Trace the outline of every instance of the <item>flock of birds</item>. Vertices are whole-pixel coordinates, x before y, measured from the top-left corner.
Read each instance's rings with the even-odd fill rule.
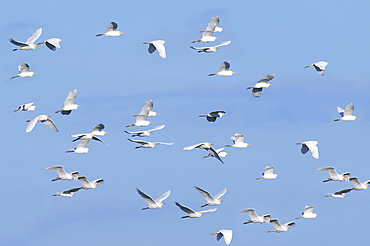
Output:
[[[105,181],[100,178],[89,182],[86,176],[80,176],[78,171],[67,173],[63,166],[51,166],[45,170],[55,170],[59,176],[51,181],[64,180],[77,180],[81,181],[82,186],[54,194],[53,196],[72,197],[78,191],[82,189],[94,189]],[[349,172],[338,174],[334,167],[322,167],[317,171],[327,171],[330,177],[322,182],[335,181],[351,181],[354,187],[330,193],[326,197],[342,198],[353,190],[364,190],[369,186],[370,180],[361,183],[357,177],[351,177]],[[80,141],[76,148],[69,149],[65,153],[88,153],[91,149],[86,147],[90,140],[96,140],[108,146],[100,137],[108,133],[102,130],[106,127],[100,123],[89,133],[69,135],[74,138],[73,142]],[[272,219],[270,214],[259,216],[254,208],[246,208],[238,213],[247,213],[251,219],[243,223],[271,223],[274,228],[271,232],[284,232],[297,224],[293,221],[282,224],[276,219]],[[21,48],[12,50],[33,50],[43,43],[52,51],[61,48],[59,42],[64,40],[57,38],[50,38],[38,44],[34,44],[42,32],[41,27],[24,42],[20,42],[10,38],[11,43]],[[213,143],[203,142],[182,148],[183,150],[204,149],[208,154],[203,158],[213,157],[225,165],[223,159],[230,153],[222,151],[226,148],[213,149]],[[148,126],[153,122],[146,119],[160,114],[153,111],[153,100],[148,100],[138,115],[134,115],[136,118],[135,122],[125,127],[139,127]],[[219,16],[214,16],[202,33],[202,38],[192,42],[212,42],[219,38],[212,35],[226,29],[219,27]],[[170,190],[166,192],[155,200],[150,196],[139,189],[135,189],[148,205],[143,210],[160,208],[164,205],[163,201],[169,197]],[[200,207],[220,205],[224,201],[220,199],[226,192],[226,188],[213,197],[208,191],[194,185],[194,188],[204,197],[206,203]],[[64,115],[68,115],[82,105],[74,104],[77,97],[77,88],[68,93],[63,108],[55,112]],[[50,115],[39,115],[28,121],[26,132],[31,132],[38,122],[44,123],[55,132],[59,132]],[[268,74],[252,86],[245,89],[252,89],[252,95],[257,98],[261,96],[263,88],[267,88],[272,85],[270,82],[276,74]],[[214,212],[218,208],[213,208],[200,211],[196,211],[175,201],[176,206],[187,214],[180,218],[198,218],[207,212]],[[309,151],[315,159],[319,159],[318,141],[305,141],[296,145],[302,145],[301,150],[303,155]],[[354,106],[350,102],[344,110],[338,106],[337,110],[341,117],[333,121],[353,121],[359,116],[353,116]],[[161,58],[166,58],[165,40],[154,40],[143,44],[149,44],[148,53],[158,51]],[[251,144],[244,142],[245,136],[239,132],[232,136],[233,144],[226,144],[225,147],[238,148],[246,148]],[[160,125],[149,130],[135,131],[124,131],[132,137],[148,137],[155,131],[164,129],[165,125]],[[154,142],[145,141],[138,139],[127,138],[129,141],[140,144],[134,148],[154,148],[157,144],[170,145],[174,143]],[[117,30],[118,26],[116,22],[111,22],[108,26],[106,32],[95,36],[117,37],[124,33]],[[24,61],[19,67],[19,74],[10,79],[30,77],[37,73],[30,71],[30,66]],[[207,53],[216,52],[219,47],[229,45],[232,41],[225,41],[215,46],[197,47],[189,46],[194,50]],[[230,64],[227,60],[220,64],[219,72],[208,75],[230,76],[236,72],[230,70]],[[217,241],[224,237],[226,244],[230,244],[234,231],[223,229],[211,234],[217,236]],[[264,179],[275,179],[280,175],[274,173],[275,166],[266,166],[265,171],[255,180]],[[226,111],[214,111],[198,117],[205,117],[208,122],[213,122],[226,115]],[[313,213],[314,206],[306,206],[301,216],[295,219],[305,218],[314,219],[319,214]],[[324,75],[325,69],[330,63],[321,61],[305,67],[314,67],[320,76]],[[13,112],[22,111],[35,111],[38,106],[34,106],[32,102],[20,106]]]

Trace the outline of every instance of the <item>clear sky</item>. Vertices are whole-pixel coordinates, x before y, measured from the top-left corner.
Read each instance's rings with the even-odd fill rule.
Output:
[[[322,182],[329,175],[316,169],[333,165],[339,173],[349,172],[363,181],[370,179],[368,142],[369,136],[369,82],[368,75],[370,3],[366,1],[206,1],[33,1],[4,1],[0,10],[2,18],[0,28],[1,76],[0,90],[3,134],[1,143],[2,163],[0,175],[0,245],[64,245],[72,243],[110,245],[225,245],[210,234],[220,229],[231,229],[235,231],[231,245],[307,245],[344,244],[363,245],[368,231],[370,191],[352,191],[345,199],[324,198],[327,193],[353,187],[351,182]],[[172,146],[159,145],[152,149],[134,149],[137,144],[127,141],[126,126],[135,122],[133,117],[150,98],[158,115],[149,119],[155,122],[148,127],[128,129],[134,131],[165,124],[165,128],[144,139],[150,141],[175,142]],[[315,206],[314,212],[321,214],[315,220],[299,219],[295,227],[284,233],[266,233],[274,227],[267,224],[242,224],[250,218],[238,210],[254,207],[259,215],[268,213],[282,223],[293,221],[306,205]],[[57,174],[44,168],[62,164],[68,172],[78,171],[90,180],[103,178],[106,182],[93,190],[81,190],[73,198],[51,197],[54,193],[81,186],[79,181],[51,181]],[[214,15],[219,15],[220,25],[225,31],[214,34],[221,39],[208,44],[214,45],[231,39],[232,43],[211,54],[198,53],[190,48],[191,41],[199,39],[203,30]],[[216,149],[232,143],[230,137],[237,132],[244,134],[251,145],[246,149],[228,149],[229,155],[224,158],[225,166],[214,158],[202,159],[207,153],[203,150],[184,151],[183,147],[202,142],[212,142]],[[194,189],[195,184],[214,195],[226,187],[227,191],[216,212],[208,213],[197,219],[179,219],[186,214],[174,205],[175,201],[199,211],[206,200]],[[68,134],[89,132],[99,123],[103,123],[109,133],[102,138],[109,146],[94,141],[87,144],[92,150],[87,154],[64,153],[69,148],[77,147]],[[43,45],[35,50],[13,52],[9,37],[23,42],[41,26],[44,30],[38,42],[55,37],[62,38],[61,49],[52,52]],[[171,194],[161,209],[141,211],[148,204],[135,192],[136,187],[156,198],[171,189]],[[26,133],[26,120],[41,114],[50,114],[61,132],[55,133],[39,122],[31,133]],[[254,98],[247,88],[269,73],[276,73],[272,87],[263,90],[261,98]],[[83,105],[68,116],[53,113],[62,108],[68,91],[78,89],[76,103]],[[335,107],[344,107],[351,102],[355,105],[354,115],[360,116],[355,122],[333,122],[339,116]],[[296,142],[319,140],[320,159],[316,160],[309,153],[302,155]],[[167,59],[162,59],[157,52],[150,54],[142,43],[159,39],[166,40]],[[125,32],[119,37],[94,37],[103,32],[111,21],[118,21],[118,30]],[[31,78],[9,79],[18,73],[18,66],[25,61],[36,74]],[[216,72],[223,61],[230,61],[234,75],[230,77],[207,76]],[[282,175],[274,180],[255,180],[266,166],[275,166],[275,172]],[[198,116],[216,110],[226,110],[226,116],[211,124]],[[324,76],[305,66],[321,60],[330,62]],[[34,112],[13,112],[19,105],[33,101],[39,108]]]

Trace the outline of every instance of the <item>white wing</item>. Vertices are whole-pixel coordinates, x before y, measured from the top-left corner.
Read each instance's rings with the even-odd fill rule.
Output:
[[[58,43],[62,40],[58,38],[51,38],[49,39],[48,39],[45,41],[53,46],[58,47],[56,48],[61,48],[60,44]],[[56,49],[51,49],[54,50]]]
[[[327,171],[331,178],[335,177],[339,175],[336,171],[334,167],[325,167],[317,169],[317,171]]]
[[[86,176],[81,176],[77,179],[80,180],[83,186],[89,185],[90,183],[87,178]]]
[[[219,20],[218,16],[214,16],[208,24],[206,29],[203,33],[202,37],[211,36],[212,36],[213,33],[215,29],[219,24]]]
[[[166,126],[164,125],[159,125],[161,126],[154,127],[153,129],[147,130],[149,131],[153,131],[162,129]]]
[[[354,107],[352,103],[349,103],[346,107],[344,111],[344,116],[352,116],[354,109]]]
[[[205,199],[208,203],[209,202],[213,201],[214,198],[212,196],[209,192],[200,188],[196,186],[193,186]]]
[[[94,180],[90,183],[93,183],[104,184],[104,180],[102,179],[95,179],[97,180]]]
[[[148,100],[145,104],[140,113],[139,116],[141,115],[145,116],[149,116],[148,115],[151,110],[152,112],[153,104],[152,100]]]
[[[175,143],[171,143],[157,142],[153,142],[157,144],[169,145],[173,145]]]
[[[77,96],[77,89],[73,89],[75,90],[69,92],[64,104],[64,108],[65,107],[69,105],[73,105],[75,100]]]
[[[106,32],[116,31],[116,30],[118,27],[117,22],[111,22],[108,26]]]
[[[295,227],[296,226],[295,222],[290,222],[283,224],[284,227],[288,227],[287,226],[291,227]]]
[[[282,227],[278,220],[279,219],[273,219],[271,221],[270,219],[270,223],[274,226],[275,229],[281,229]]]
[[[183,148],[183,150],[191,150],[200,146],[204,144],[205,143],[199,143],[197,144],[196,144],[189,146]]]
[[[166,192],[165,193],[155,200],[155,202],[160,203],[167,198],[168,198],[168,197],[170,194],[170,190]]]
[[[93,128],[92,132],[98,132],[102,131],[105,127],[104,124],[101,123],[99,124],[95,127]]]
[[[46,120],[41,122],[47,125],[51,129],[55,132],[58,132],[58,130],[53,120],[49,118]]]
[[[209,212],[213,212],[217,210],[217,208],[213,208],[211,209],[206,210],[198,211],[202,213]]]
[[[35,33],[33,33],[31,37],[29,37],[25,43],[28,44],[33,44],[40,36],[42,32],[42,28],[38,28],[40,29],[37,29]]]
[[[230,138],[234,140],[234,144],[243,143],[244,141],[245,136],[243,134],[237,133],[232,137]]]
[[[66,173],[63,166],[53,166],[51,167],[46,168],[46,170],[56,170],[56,172],[57,172],[59,176],[64,176],[68,174]]]
[[[139,143],[145,145],[143,144],[148,144],[149,142],[141,140],[130,139],[128,138],[129,141]]]
[[[40,116],[38,116],[36,117],[31,120],[30,121],[26,129],[26,132],[28,132],[32,131],[36,124]]]
[[[84,139],[86,140],[82,140],[77,146],[77,148],[85,148],[88,143],[89,143],[90,139]]]
[[[231,39],[230,41],[225,41],[213,47],[218,47],[227,45],[231,43]]]
[[[148,204],[149,205],[155,204],[155,201],[148,195],[141,191],[137,188],[136,189],[136,190],[139,194]]]
[[[165,49],[164,42],[163,40],[156,40],[158,41],[154,41],[150,42],[155,46],[155,48],[158,50],[159,54],[162,58],[166,58],[166,53]]]
[[[313,213],[314,206],[305,206],[305,212],[304,210],[305,215],[306,213],[310,214]]]
[[[352,182],[355,187],[361,186],[361,183],[357,177],[351,177],[349,180]]]
[[[210,146],[211,147],[205,148],[212,157],[214,157],[220,161],[224,164],[225,164],[216,151]]]
[[[229,70],[230,66],[230,63],[226,61],[222,63],[219,68],[219,72],[224,71],[225,71]]]
[[[240,210],[239,213],[246,213],[250,216],[251,220],[255,220],[258,219],[259,216],[257,214],[255,210],[256,209],[243,209],[245,210]]]
[[[191,209],[185,206],[180,204],[177,202],[174,203],[183,211],[189,214],[195,213],[196,212]]]
[[[265,83],[271,80],[275,77],[275,74],[268,74],[268,75],[259,80],[257,83],[264,82]]]
[[[343,117],[344,115],[345,110],[339,107],[337,107],[337,110],[339,114]]]
[[[273,171],[275,168],[271,166],[266,166],[265,170],[265,174],[273,174]]]
[[[219,230],[219,231],[224,237],[225,242],[228,246],[231,243],[233,232],[232,230]]]
[[[226,192],[227,191],[226,188],[225,189],[221,191],[215,196],[213,197],[216,199],[220,199]]]
[[[30,66],[25,62],[23,62],[19,67],[19,71],[20,73],[29,72]]]
[[[309,142],[305,142],[305,144],[309,149],[311,151],[312,155],[315,159],[318,159],[319,158],[319,154],[317,145],[314,142],[316,141],[307,141]]]

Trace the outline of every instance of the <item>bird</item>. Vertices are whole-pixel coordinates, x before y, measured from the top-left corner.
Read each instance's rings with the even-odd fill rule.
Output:
[[[123,32],[119,31],[117,31],[117,26],[118,28],[117,22],[110,22],[106,30],[106,33],[101,34],[97,34],[96,37],[101,36],[117,37],[121,35],[119,34],[123,34]]]
[[[360,118],[357,116],[353,116],[354,107],[352,103],[349,103],[344,110],[342,108],[338,107],[337,108],[338,113],[343,117],[339,119],[335,119],[334,121],[353,121],[357,118]]]
[[[271,219],[270,222],[274,227],[275,229],[272,231],[267,231],[270,232],[284,232],[291,228],[291,227],[295,227],[295,222],[289,222],[282,225],[279,223],[278,219]]]
[[[67,97],[64,103],[64,108],[55,112],[56,113],[62,112],[60,113],[63,115],[68,115],[72,112],[71,111],[76,109],[82,105],[79,105],[73,103],[75,102],[77,95],[77,89],[73,89],[75,90],[69,92]]]
[[[55,51],[56,51],[56,48],[59,48],[60,50],[61,47],[59,43],[61,41],[63,41],[63,39],[57,38],[51,38],[49,39],[48,39],[42,42],[37,44],[37,45],[41,45],[41,44],[45,43],[45,44],[50,50]]]
[[[307,68],[313,66],[319,74],[319,75],[323,76],[325,71],[325,68],[326,66],[332,64],[324,61],[319,61],[321,62],[317,62],[310,65],[304,67]]]
[[[224,29],[225,31],[225,29],[218,26],[219,24],[219,19],[217,14],[216,16],[212,17],[211,22],[207,25],[214,25],[215,23],[216,27],[215,27],[213,32],[222,32]],[[204,32],[206,31],[200,31],[200,33]]]
[[[35,72],[29,72],[30,66],[25,62],[23,62],[19,67],[19,72],[21,72],[17,75],[10,78],[13,79],[17,77],[31,77],[35,74],[37,73]]]
[[[18,107],[19,108],[13,111],[13,112],[22,111],[35,111],[36,108],[40,106],[33,106],[33,102],[31,103],[24,104]]]
[[[216,151],[212,146],[213,144],[211,143],[205,142],[203,143],[199,143],[194,145],[188,146],[183,148],[183,150],[191,150],[195,148],[204,149],[208,152],[210,156],[214,157],[220,161],[224,164],[225,164],[220,157]]]
[[[204,207],[208,205],[211,206],[215,205],[219,205],[219,204],[224,201],[220,199],[226,192],[226,189],[225,189],[221,191],[216,195],[214,197],[207,191],[196,186],[192,186],[204,197],[204,199],[208,202],[200,207]]]
[[[309,150],[311,151],[312,155],[315,159],[319,159],[319,154],[317,144],[321,143],[317,141],[307,141],[300,143],[295,143],[298,145],[302,144],[301,152],[302,154],[306,154]]]
[[[302,216],[295,218],[296,219],[304,218],[309,219],[317,218],[315,217],[320,214],[313,213],[314,206],[310,206],[306,205],[304,209],[305,209],[304,212],[300,212],[302,213]]]
[[[221,149],[216,149],[215,151],[219,156],[220,157],[227,157],[225,156],[229,154],[230,153],[226,152],[221,151],[225,149],[223,148],[219,148]],[[208,155],[203,157],[204,158],[213,157],[210,152]]]
[[[146,137],[153,133],[153,131],[159,130],[164,128],[165,126],[166,125],[161,125],[159,126],[158,126],[146,131],[140,131],[134,132],[124,131],[125,133],[132,134],[132,137],[137,137],[135,136],[142,137]]]
[[[46,115],[39,115],[31,120],[27,120],[29,123],[26,129],[26,132],[28,132],[32,131],[38,121],[39,122],[46,124],[51,129],[55,132],[58,132],[58,130],[53,120],[49,118],[52,116]]]
[[[71,197],[76,194],[76,192],[80,190],[82,188],[72,188],[72,189],[61,192],[57,192],[57,194],[53,194],[53,196]]]
[[[220,118],[225,115],[226,115],[226,111],[213,111],[206,115],[199,115],[199,117],[206,117],[207,121],[210,122],[215,122],[218,117]]]
[[[365,182],[360,182],[357,177],[352,177],[348,180],[351,181],[353,183],[354,187],[354,188],[351,189],[358,190],[363,190],[368,189],[366,188],[370,186],[370,180],[364,181]]]
[[[98,179],[91,181],[87,181],[89,180],[85,177],[87,176],[81,176],[77,179],[80,180],[83,186],[80,188],[85,189],[92,189],[97,187],[98,185],[103,184],[104,184],[104,180],[102,179]]]
[[[102,140],[98,137],[96,136],[104,136],[104,135],[109,132],[103,131],[101,131],[105,128],[104,124],[101,123],[94,127],[91,133],[87,133],[71,135],[69,136],[75,137],[77,138],[72,141],[74,142],[78,140],[91,140],[91,139],[102,142],[104,144],[107,146],[110,146],[107,144]]]
[[[265,168],[265,172],[262,173],[263,176],[259,178],[256,178],[256,180],[263,179],[276,179],[277,176],[281,176],[279,174],[275,174],[274,175],[273,170],[276,168],[272,166],[266,166]]]
[[[161,144],[168,145],[172,145],[175,143],[171,143],[155,142],[149,142],[141,140],[137,140],[131,139],[128,138],[129,141],[134,142],[141,144],[140,146],[136,146],[135,149],[142,148],[154,148],[156,145]]]
[[[210,76],[216,75],[220,76],[230,76],[235,73],[236,73],[236,72],[229,70],[230,66],[230,63],[226,61],[225,61],[220,65],[219,70],[219,72],[217,73],[207,75]]]
[[[154,40],[156,41],[145,42],[142,44],[149,44],[148,51],[151,55],[155,50],[158,50],[159,55],[163,58],[166,58],[166,53],[164,44],[169,42],[162,40]]]
[[[331,177],[327,179],[322,182],[335,181],[341,181],[346,180],[344,181],[349,181],[350,175],[349,171],[342,174],[338,174],[335,169],[334,167],[324,167],[322,168],[317,169],[317,171],[327,171],[330,176]]]
[[[35,45],[34,43],[40,36],[42,32],[42,28],[38,28],[35,33],[31,34],[33,35],[27,39],[26,42],[22,42],[16,41],[15,40],[11,38],[10,41],[13,44],[17,46],[18,46],[22,47],[18,49],[13,49],[13,51],[20,50],[29,50],[34,49],[39,46],[37,44]]]
[[[212,36],[213,32],[215,32],[216,28],[219,24],[219,20],[218,16],[214,16],[208,24],[205,31],[202,31],[202,38],[198,40],[194,41],[192,41],[192,43],[201,42],[210,42],[214,41],[220,38]],[[219,29],[216,30],[219,31]]]
[[[54,166],[46,168],[46,170],[54,170],[58,173],[58,177],[52,180],[52,181],[63,180],[77,180],[79,176],[79,172],[77,171],[76,171],[69,173],[66,172],[63,166]]]
[[[228,246],[231,243],[232,237],[234,231],[230,230],[222,229],[223,230],[219,230],[215,233],[210,234],[213,235],[217,235],[217,241],[219,241],[223,236],[225,241],[225,242]]]
[[[329,194],[324,196],[326,197],[342,198],[345,198],[343,197],[347,195],[347,193],[348,193],[353,189],[343,189],[345,190],[338,191],[334,193],[327,193]]]
[[[189,208],[185,206],[180,204],[177,202],[174,203],[183,211],[189,214],[185,216],[180,217],[183,218],[197,218],[201,217],[201,215],[207,212],[213,212],[217,210],[217,208],[210,209],[196,212]]]
[[[204,47],[196,47],[190,46],[192,49],[197,50],[198,50],[198,53],[203,52],[207,53],[216,52],[217,49],[220,49],[217,47],[225,46],[231,43],[231,41],[225,41],[219,44],[214,46]]]
[[[269,223],[271,218],[270,214],[266,214],[262,216],[258,216],[255,210],[250,208],[248,209],[244,209],[239,211],[239,213],[246,213],[250,216],[250,220],[243,223],[243,224],[256,223]]]
[[[89,150],[91,150],[91,148],[86,148],[86,146],[89,142],[91,140],[87,139],[84,139],[86,140],[83,140],[78,144],[76,148],[70,149],[65,152],[68,153],[73,153],[71,152],[80,153],[88,153]]]
[[[261,95],[263,88],[267,88],[271,85],[273,84],[267,82],[271,80],[275,77],[275,74],[268,74],[257,82],[254,86],[248,87],[247,90],[250,89],[252,89],[252,95],[259,98]]]
[[[140,115],[155,116],[159,114],[159,113],[152,111],[154,105],[153,104],[152,100],[148,100],[145,104],[141,111],[139,115],[135,115],[132,117],[138,117]]]
[[[141,209],[143,210],[150,209],[154,209],[161,208],[161,207],[166,204],[161,202],[166,199],[170,194],[170,190],[166,192],[158,198],[155,200],[154,200],[148,195],[143,192],[137,188],[136,189],[136,190],[143,199],[147,202],[149,206]]]
[[[229,147],[242,148],[246,148],[250,145],[252,145],[248,143],[244,143],[244,139],[245,137],[244,135],[239,133],[235,133],[235,135],[230,138],[233,140],[234,144],[232,145],[225,145],[225,147]]]

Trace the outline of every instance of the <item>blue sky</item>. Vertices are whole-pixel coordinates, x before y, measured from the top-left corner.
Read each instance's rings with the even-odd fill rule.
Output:
[[[321,182],[329,175],[316,169],[333,165],[339,173],[349,172],[363,181],[370,179],[368,140],[370,136],[368,111],[370,87],[368,81],[369,5],[367,1],[267,1],[188,1],[184,2],[156,1],[124,2],[120,1],[90,2],[65,1],[52,3],[37,1],[4,2],[0,11],[3,21],[1,25],[1,111],[3,115],[2,168],[0,175],[0,215],[0,245],[64,245],[68,242],[89,244],[118,245],[225,245],[210,234],[220,229],[231,229],[235,231],[231,245],[290,245],[363,244],[370,215],[368,190],[351,192],[345,199],[324,198],[326,193],[352,187],[350,182]],[[154,103],[154,110],[161,114],[150,119],[155,122],[145,129],[164,124],[165,128],[144,139],[150,141],[175,142],[172,146],[158,146],[153,149],[134,149],[136,145],[126,140],[125,126],[135,122],[133,117],[150,98]],[[320,215],[314,220],[298,220],[296,227],[284,233],[273,234],[265,232],[273,229],[272,225],[242,224],[250,218],[236,211],[254,207],[259,215],[268,213],[283,223],[294,220],[306,205],[312,205]],[[68,172],[77,170],[91,180],[103,178],[106,183],[93,190],[79,191],[73,198],[51,197],[54,193],[81,186],[79,181],[51,181],[57,174],[44,168],[62,164]],[[214,35],[221,39],[209,44],[214,45],[231,39],[232,43],[211,54],[198,53],[189,47],[214,15],[219,15],[220,25],[225,31]],[[203,159],[205,150],[182,151],[183,147],[202,142],[212,142],[217,149],[233,142],[229,138],[237,132],[244,134],[251,145],[246,149],[229,149],[224,166],[214,158]],[[197,219],[179,219],[185,214],[173,203],[176,201],[198,211],[204,200],[192,186],[200,186],[214,195],[226,187],[227,191],[216,212],[206,214]],[[90,142],[91,151],[87,154],[65,154],[66,149],[77,146],[68,135],[91,131],[98,123],[103,123],[109,133],[102,138],[110,147],[97,142]],[[54,37],[62,38],[61,49],[53,52],[43,46],[31,51],[11,51],[15,47],[8,40],[24,41],[41,26],[44,30],[38,42]],[[171,189],[171,194],[162,209],[142,212],[147,203],[135,192],[136,187],[156,198]],[[27,120],[41,114],[50,114],[61,132],[55,133],[46,126],[38,123],[32,132],[26,133]],[[245,89],[269,73],[276,73],[272,86],[263,91],[261,98],[255,98]],[[76,88],[78,92],[76,103],[83,105],[68,116],[53,113],[61,108],[68,92]],[[339,117],[336,106],[344,107],[351,102],[355,105],[354,115],[361,117],[354,122],[332,122]],[[319,140],[320,159],[316,160],[309,153],[302,155],[296,141]],[[157,52],[149,54],[143,42],[166,39],[167,59],[162,59]],[[111,21],[118,21],[118,30],[125,32],[119,38],[94,37],[103,32]],[[31,78],[9,79],[18,73],[18,66],[25,60],[36,74]],[[234,75],[230,77],[206,76],[217,71],[222,61],[230,61]],[[255,180],[267,165],[276,167],[275,172],[282,175],[275,180]],[[226,110],[227,115],[211,124],[198,116],[216,110]],[[323,77],[312,68],[303,69],[307,65],[323,60],[330,63]],[[12,112],[20,105],[30,101],[39,106],[35,112]]]

